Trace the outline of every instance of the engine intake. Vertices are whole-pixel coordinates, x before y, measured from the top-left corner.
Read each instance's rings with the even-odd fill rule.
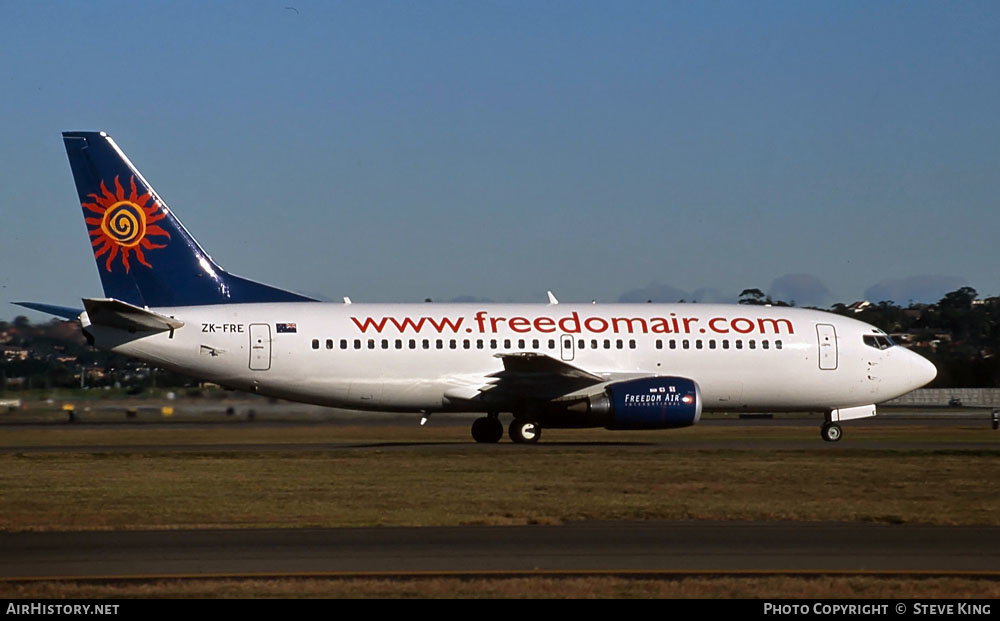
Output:
[[[664,376],[632,380],[614,383],[607,386],[604,392],[589,399],[590,413],[608,429],[659,429],[691,426],[699,421],[702,409],[702,400],[698,384],[693,379]]]

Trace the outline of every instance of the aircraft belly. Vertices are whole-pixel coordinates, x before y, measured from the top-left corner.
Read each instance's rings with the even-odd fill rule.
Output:
[[[444,386],[432,381],[411,380],[386,380],[383,384],[382,405],[388,408],[416,410],[429,409],[427,410],[440,409],[443,405]]]
[[[742,402],[744,389],[742,381],[733,379],[705,384],[698,382],[702,392],[702,397],[705,407],[709,407],[717,405],[721,407],[731,406],[737,406]]]

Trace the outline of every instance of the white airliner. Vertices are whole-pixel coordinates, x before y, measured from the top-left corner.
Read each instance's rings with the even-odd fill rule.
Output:
[[[227,273],[211,260],[110,137],[102,132],[68,132],[63,134],[106,298],[83,300],[84,310],[29,302],[21,305],[79,321],[90,344],[222,386],[303,402],[351,409],[424,413],[447,411],[484,413],[471,426],[476,442],[498,442],[504,434],[499,413],[513,413],[508,435],[515,442],[537,442],[543,427],[605,427],[609,429],[673,428],[697,424],[702,411],[824,411],[823,439],[836,442],[842,434],[837,422],[876,415],[876,404],[921,387],[936,376],[936,368],[924,358],[897,345],[881,330],[856,320],[821,311],[769,306],[680,304],[561,304],[550,294],[548,304],[379,304],[325,303]]]

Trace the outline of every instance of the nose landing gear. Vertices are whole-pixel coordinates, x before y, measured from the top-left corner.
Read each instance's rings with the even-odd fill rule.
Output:
[[[838,442],[842,436],[842,430],[840,426],[835,423],[829,422],[825,422],[821,428],[821,437],[828,442]]]

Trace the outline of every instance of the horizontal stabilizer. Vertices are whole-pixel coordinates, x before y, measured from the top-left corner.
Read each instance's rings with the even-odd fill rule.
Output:
[[[83,309],[31,302],[13,302],[13,304],[59,317],[72,320],[76,320],[83,311]]]
[[[184,322],[168,316],[145,309],[114,299],[84,299],[83,301],[91,324],[134,331],[166,331],[182,327]]]

